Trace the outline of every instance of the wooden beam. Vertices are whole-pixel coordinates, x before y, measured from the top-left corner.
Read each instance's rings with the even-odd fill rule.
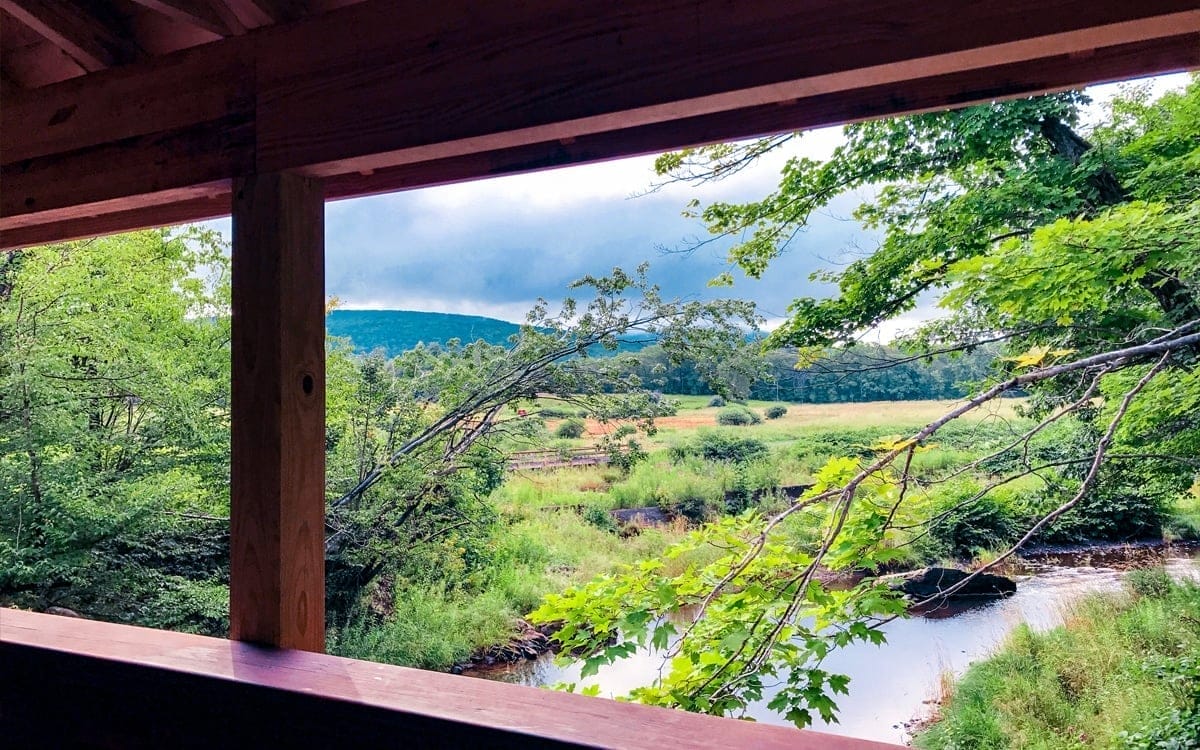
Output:
[[[317,180],[292,174],[267,174],[238,178],[233,187],[232,316],[232,397],[230,633],[232,639],[312,651],[324,650],[324,443],[325,439],[324,306],[324,196]]]
[[[228,28],[230,33],[235,36],[239,36],[245,34],[248,30],[246,26],[228,4],[221,0],[204,0],[208,4],[219,17],[224,25]]]
[[[375,175],[401,174],[420,185],[427,166],[475,164],[477,170],[520,152],[531,168],[569,162],[572,142],[598,142],[585,159],[611,158],[646,150],[637,139],[680,145],[813,125],[804,114],[813,102],[844,101],[846,108],[821,119],[823,124],[855,119],[860,109],[878,116],[912,111],[911,101],[952,98],[939,84],[952,78],[962,87],[964,103],[994,91],[1008,96],[1200,65],[1200,13],[1193,0],[1144,0],[1140,3],[1021,0],[1001,4],[952,0],[880,0],[874,3],[689,0],[566,3],[536,0],[513,7],[448,1],[415,15],[398,0],[374,0],[277,27],[270,27],[137,66],[108,71],[10,98],[0,113],[5,190],[0,195],[0,232],[19,216],[37,215],[23,227],[59,222],[61,209],[180,188],[253,172],[298,171],[374,192],[396,188]],[[873,105],[860,95],[869,91],[883,98]],[[668,138],[643,138],[646,132],[663,132]]]
[[[66,2],[59,0],[0,0],[0,8],[54,44],[78,62],[88,71],[97,71],[132,58],[136,53],[136,45],[101,18],[80,7],[78,3]]]
[[[206,0],[132,0],[132,2],[159,13],[178,22],[190,24],[222,36],[234,33]]]
[[[248,30],[272,24],[274,20],[264,8],[262,3],[257,0],[212,0],[214,6],[224,8],[223,16],[232,15],[242,27]]]
[[[325,179],[325,197],[334,200],[594,162],[622,156],[659,153],[671,149],[767,134],[785,129],[805,129],[863,120],[898,113],[936,110],[1039,92],[1062,90],[1087,83],[1122,79],[1133,65],[1148,65],[1159,71],[1182,70],[1200,64],[1200,47],[1171,38],[1106,48],[1091,56],[1064,55],[1044,60],[997,67],[984,82],[972,71],[801,99],[794,102],[680,119],[672,122],[606,132],[564,141],[535,142],[511,148],[369,171],[334,175]],[[115,201],[126,209],[110,213],[107,206],[65,209],[49,213],[55,221],[45,221],[46,213],[0,219],[0,249],[16,247],[128,230],[208,219],[230,214],[229,183],[208,184],[200,195],[190,191],[167,191],[141,196],[141,206],[128,199]]]
[[[0,609],[0,664],[5,665],[0,687],[0,734],[8,747],[231,748],[293,747],[356,748],[397,745],[421,748],[616,748],[629,750],[757,748],[761,750],[897,750],[899,746],[759,723],[734,720],[446,674],[295,651],[268,649],[208,637]]]

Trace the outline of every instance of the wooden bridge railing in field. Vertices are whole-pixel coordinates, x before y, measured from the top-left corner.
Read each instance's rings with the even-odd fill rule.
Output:
[[[513,453],[510,457],[508,467],[510,471],[552,469],[576,466],[600,465],[609,463],[609,454],[599,447],[592,446],[565,450],[532,450]]]

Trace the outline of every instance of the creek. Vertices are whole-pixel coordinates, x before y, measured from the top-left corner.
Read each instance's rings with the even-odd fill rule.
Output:
[[[912,722],[921,720],[935,710],[945,675],[961,675],[972,662],[986,657],[1001,645],[1008,634],[1022,621],[1038,631],[1060,626],[1072,602],[1089,593],[1119,590],[1125,570],[1162,563],[1173,576],[1200,578],[1200,546],[1125,545],[1121,546],[1036,552],[1002,571],[1018,582],[1016,595],[964,605],[952,604],[885,624],[887,639],[885,645],[855,644],[831,653],[824,666],[829,671],[850,676],[849,695],[836,696],[839,723],[825,724],[818,719],[812,729],[841,735],[894,742],[906,742]],[[520,663],[468,671],[474,676],[536,686],[575,681],[581,687],[598,683],[601,696],[613,697],[627,694],[630,689],[650,682],[663,665],[661,652],[643,651],[603,669],[596,676],[580,681],[578,666],[558,666],[551,654]],[[759,722],[789,724],[782,716],[768,710],[765,699],[748,712]]]

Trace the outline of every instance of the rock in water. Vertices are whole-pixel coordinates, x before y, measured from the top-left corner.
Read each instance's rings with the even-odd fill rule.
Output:
[[[906,575],[892,587],[915,599],[924,599],[942,596],[944,592],[968,577],[968,572],[950,568],[930,567]],[[974,577],[961,588],[944,598],[977,597],[1003,597],[1011,595],[1016,592],[1016,582],[1006,577],[984,573]]]

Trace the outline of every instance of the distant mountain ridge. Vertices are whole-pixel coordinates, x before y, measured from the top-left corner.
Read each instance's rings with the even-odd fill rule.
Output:
[[[416,347],[419,343],[432,344],[444,344],[452,339],[458,339],[465,343],[482,340],[495,345],[506,345],[510,337],[521,329],[518,324],[482,316],[400,310],[335,310],[326,317],[327,332],[332,336],[350,339],[357,352],[369,352],[381,350],[391,357]]]

